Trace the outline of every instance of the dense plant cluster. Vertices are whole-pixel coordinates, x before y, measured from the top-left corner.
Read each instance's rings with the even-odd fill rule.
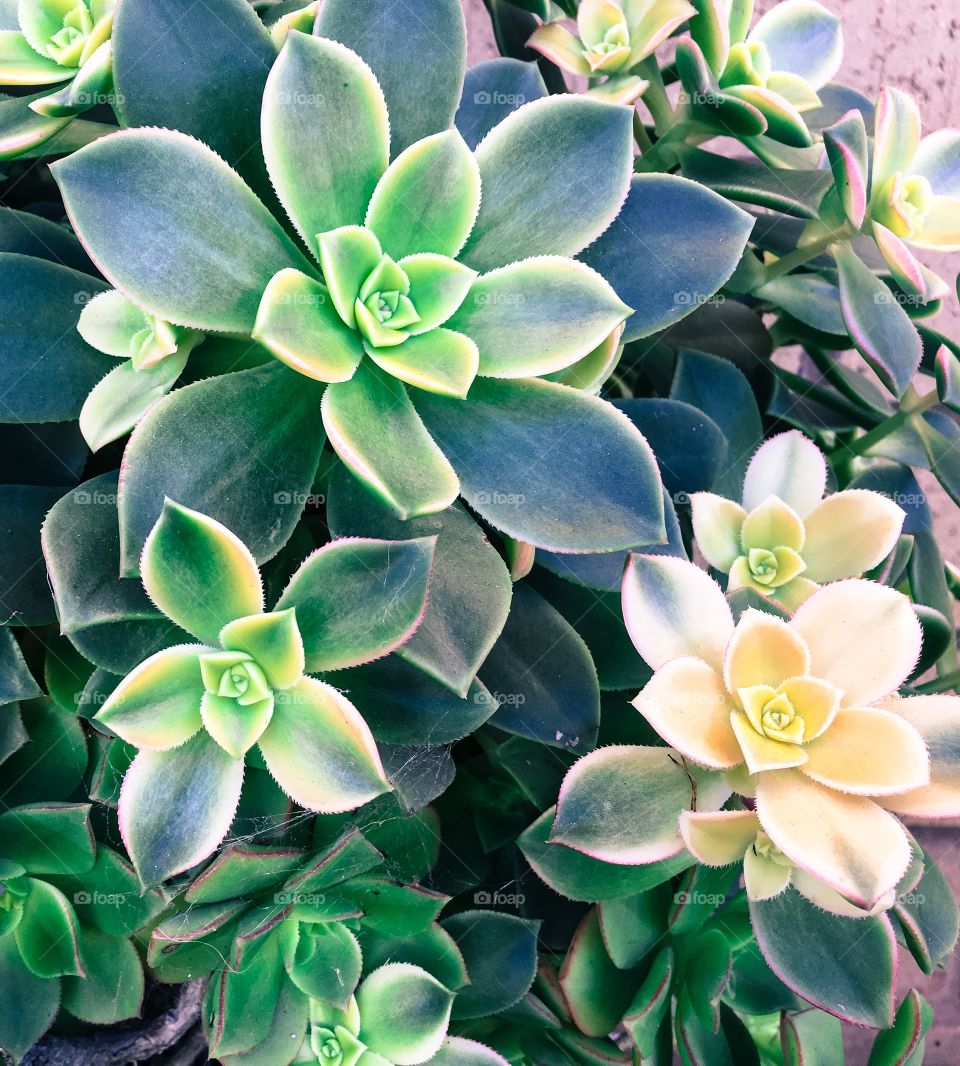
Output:
[[[835,80],[844,55],[840,21],[814,0],[784,0],[756,19],[749,0],[486,0],[500,57],[467,69],[465,24],[458,0],[262,0],[0,0],[0,559],[0,1050],[11,1062],[220,1062],[228,1066],[638,1066],[795,1066],[844,1062],[843,1023],[873,1029],[869,1066],[920,1065],[933,1013],[920,992],[897,981],[902,959],[931,975],[950,960],[960,924],[952,889],[924,846],[923,823],[960,817],[960,684],[954,616],[960,574],[942,558],[918,471],[960,505],[960,346],[934,324],[952,288],[923,261],[928,252],[960,250],[960,132],[922,133],[915,100],[892,87],[873,100]]]

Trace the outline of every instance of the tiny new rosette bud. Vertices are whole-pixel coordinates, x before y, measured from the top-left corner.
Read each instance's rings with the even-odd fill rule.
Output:
[[[798,431],[789,431],[770,439],[757,450],[746,471],[742,505],[705,491],[691,496],[694,535],[701,553],[711,566],[728,575],[728,591],[750,587],[792,611],[826,581],[859,576],[879,564],[895,546],[905,517],[901,508],[882,494],[860,489],[847,490],[825,497],[827,462],[818,448]]]

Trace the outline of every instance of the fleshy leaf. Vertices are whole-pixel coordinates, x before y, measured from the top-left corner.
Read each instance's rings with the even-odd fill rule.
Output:
[[[52,165],[74,228],[109,281],[140,304],[169,321],[203,330],[250,333],[262,293],[275,273],[287,267],[306,268],[306,262],[272,216],[237,175],[210,149],[186,135],[168,129],[125,130],[101,139]],[[192,175],[188,183],[181,181],[184,174]]]
[[[547,96],[547,88],[536,64],[507,57],[501,57],[476,64],[468,70],[455,120],[456,125],[470,148],[475,149],[485,135],[509,114],[524,104]]]
[[[866,209],[867,181],[869,171],[867,135],[861,111],[852,110],[835,124],[823,130],[823,138],[835,183],[848,220],[858,230],[863,223]]]
[[[355,53],[333,41],[294,31],[288,34],[282,50],[269,75],[264,94],[261,126],[264,154],[270,176],[284,206],[308,248],[314,250],[316,235],[343,226],[361,223],[375,185],[388,164],[389,122],[381,88],[368,66]]]
[[[0,936],[0,981],[5,989],[17,989],[17,996],[4,996],[0,1002],[0,1045],[19,1061],[47,1030],[58,1013],[60,1002],[59,982],[37,977],[24,965],[14,935]]]
[[[478,347],[472,338],[452,329],[441,327],[409,338],[401,345],[387,349],[368,347],[366,352],[381,369],[404,382],[429,392],[461,399],[466,396],[476,376],[480,362]]]
[[[815,90],[825,85],[839,69],[843,50],[843,37],[839,18],[814,0],[786,0],[769,11],[759,20],[749,34],[749,41],[762,43],[768,52],[772,69],[802,76]]]
[[[435,537],[398,541],[346,538],[330,543],[308,557],[291,579],[278,602],[278,609],[295,608],[298,626],[303,638],[308,669],[314,672],[341,669],[384,656],[405,642],[423,619],[433,564]]]
[[[317,235],[320,261],[328,291],[341,320],[352,329],[356,328],[355,304],[363,283],[379,264],[383,254],[377,237],[368,229],[360,225],[350,224]]]
[[[361,1020],[360,1038],[374,1053],[382,1055],[400,1066],[423,1062],[437,1052],[445,1038],[454,996],[450,991],[425,970],[407,963],[388,963],[373,972],[364,980],[357,993],[357,1004]]]
[[[414,402],[429,431],[440,441],[461,482],[464,499],[494,526],[516,539],[557,551],[613,551],[632,546],[665,542],[661,490],[652,453],[643,437],[622,414],[601,400],[565,386],[537,379],[506,381],[477,378],[466,403],[418,391]],[[531,478],[531,456],[541,457]],[[617,454],[615,465],[604,458]]]
[[[220,632],[229,621],[263,611],[263,590],[257,563],[241,540],[219,522],[167,499],[158,520],[146,541],[141,566],[144,585],[151,598],[167,616],[209,645],[217,645]]]
[[[456,474],[424,426],[402,383],[363,363],[349,382],[337,383],[327,388],[322,401],[323,423],[331,443],[340,457],[353,473],[403,519],[442,510],[457,497],[459,486]]]
[[[44,881],[29,877],[22,917],[13,932],[24,962],[35,976],[49,979],[65,975],[83,976],[85,972],[80,953],[80,932],[75,911],[61,891]]]
[[[356,51],[369,65],[382,87],[390,112],[392,153],[396,155],[416,141],[450,127],[460,97],[466,58],[466,35],[463,11],[458,0],[432,0],[428,10],[415,17],[408,6],[382,3],[378,0],[325,0],[317,18],[315,33],[341,42]]]
[[[272,716],[274,700],[270,695],[254,703],[242,705],[235,699],[223,697],[207,691],[201,699],[201,716],[205,730],[227,754],[237,759],[242,759],[268,726]]]
[[[350,702],[333,687],[305,676],[292,687],[276,693],[273,719],[259,742],[266,765],[282,788],[301,806],[324,813],[337,813],[356,808],[389,790],[375,744],[366,723]]]
[[[553,255],[523,260],[485,274],[476,280],[462,305],[448,325],[472,338],[480,351],[480,375],[502,378],[530,377],[563,369],[598,346],[630,312],[603,277],[579,262]]]
[[[193,866],[211,854],[226,834],[237,808],[244,774],[244,761],[230,756],[202,731],[182,746],[168,751],[140,751],[127,771],[120,794],[119,817],[122,836],[141,882],[146,886],[155,885]]]
[[[323,382],[350,380],[362,357],[362,348],[358,336],[343,323],[328,292],[321,283],[295,269],[286,269],[274,276],[264,292],[251,335],[283,363],[302,374]]]
[[[603,747],[581,758],[567,774],[559,795],[557,813],[549,840],[606,862],[627,865],[655,862],[678,854],[684,847],[678,828],[679,814],[693,805],[695,786],[681,758],[668,748],[629,746]],[[700,795],[698,809],[711,809]]]
[[[476,150],[484,193],[478,217],[461,257],[472,268],[485,272],[525,257],[551,254],[572,256],[596,239],[614,220],[628,192],[632,161],[631,110],[581,95],[560,95],[529,103],[509,115],[489,133]]]
[[[89,871],[95,861],[96,847],[89,820],[90,804],[43,803],[24,806],[5,811],[0,817],[0,848],[5,859],[21,864],[33,875],[80,873]]]
[[[480,176],[476,160],[457,130],[449,130],[423,139],[410,146],[395,159],[383,175],[374,191],[366,213],[365,225],[376,234],[385,252],[395,259],[421,252],[430,252],[453,257],[460,251],[473,225],[481,199]]]
[[[220,642],[225,649],[245,652],[251,656],[263,671],[270,686],[275,689],[286,688],[299,679],[305,668],[304,646],[296,614],[293,610],[279,609],[273,612],[236,619],[225,626],[220,635]]]
[[[94,717],[126,741],[140,748],[163,750],[180,745],[201,728],[200,706],[203,690],[198,657],[206,649],[201,645],[186,645],[166,649],[150,657],[124,678]]]

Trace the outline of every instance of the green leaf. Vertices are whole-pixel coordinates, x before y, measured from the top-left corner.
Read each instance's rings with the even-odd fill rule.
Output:
[[[38,115],[28,105],[48,95],[44,91],[24,97],[0,97],[0,162],[31,154],[39,146],[44,145],[70,124],[71,118],[50,118]]]
[[[836,188],[848,220],[857,230],[862,226],[866,210],[867,188],[869,171],[868,140],[863,116],[858,110],[851,110],[837,122],[822,131],[825,146]]]
[[[273,1008],[285,984],[280,934],[274,933],[251,940],[242,936],[236,937],[228,962],[213,978],[208,995],[209,1010],[212,1017],[208,1024],[207,1030],[211,1054],[219,1057],[256,1047],[269,1033],[273,1017]]]
[[[143,583],[151,599],[169,617],[206,644],[218,646],[220,632],[229,621],[264,611],[262,583],[255,559],[238,536],[218,522],[167,497],[157,521],[145,542],[141,565]]]
[[[632,167],[632,110],[582,95],[558,95],[527,104],[506,117],[478,146],[476,154],[480,169],[483,197],[477,219],[461,259],[476,270],[488,271],[525,257],[551,254],[573,256],[597,238],[616,217],[627,195]]]
[[[459,488],[456,474],[426,429],[403,384],[365,362],[359,368],[352,380],[328,386],[324,394],[322,404],[323,424],[332,445],[344,463],[378,497],[390,505],[400,518],[409,518],[442,510],[456,498]]]
[[[702,352],[684,350],[678,359],[670,395],[671,399],[683,401],[700,410],[714,421],[727,441],[727,451],[720,477],[714,482],[713,491],[738,500],[742,491],[744,474],[750,458],[764,437],[759,409],[750,384],[741,371],[727,360]]]
[[[95,720],[106,726],[125,741],[138,747],[163,750],[178,746],[195,734],[201,727],[200,705],[204,692],[198,656],[207,650],[203,645],[182,645],[163,650],[148,658],[125,677],[109,696],[95,716]]]
[[[766,283],[756,290],[754,294],[761,299],[770,301],[804,324],[825,333],[846,337],[846,328],[840,308],[840,296],[838,286],[827,278],[815,273],[801,273],[778,278]]]
[[[870,1052],[867,1066],[921,1066],[924,1059],[925,1037],[933,1022],[933,1010],[922,994],[915,989],[910,989],[897,1010],[892,1027],[878,1033]]]
[[[499,705],[481,682],[470,682],[463,697],[395,654],[358,668],[333,674],[331,680],[348,691],[377,737],[383,742],[399,744],[444,744],[469,735],[492,716]]]
[[[227,623],[220,635],[220,642],[225,649],[244,652],[252,657],[263,671],[270,686],[275,689],[282,689],[290,686],[303,674],[305,667],[303,641],[295,613],[291,610],[278,610],[265,614],[256,614]]]
[[[0,512],[4,517],[0,525],[0,596],[6,624],[36,626],[51,624],[56,620],[56,612],[44,570],[40,533],[44,517],[59,497],[61,490],[44,486],[20,485],[1,485],[0,490]]]
[[[822,170],[773,168],[768,166],[726,157],[691,146],[685,146],[680,153],[683,175],[694,182],[737,202],[768,208],[797,218],[810,219],[817,217],[819,203],[827,189],[831,186],[831,175]]]
[[[605,278],[634,313],[627,319],[624,337],[627,341],[647,336],[686,316],[714,295],[732,275],[745,248],[755,221],[749,214],[704,186],[677,175],[635,175],[622,210],[606,231],[583,254],[582,259]],[[657,264],[656,269],[637,269],[637,263]],[[698,254],[701,247],[711,247],[710,256]]]
[[[301,923],[294,957],[288,961],[288,972],[293,983],[307,995],[331,1004],[344,1011],[360,979],[362,966],[361,950],[356,938],[345,926],[334,923]]]
[[[814,0],[792,0],[792,2],[768,11],[751,30],[749,40],[766,46],[772,70],[789,72],[803,77],[816,90],[833,77],[840,65],[843,47],[840,19]]]
[[[89,870],[94,863],[95,845],[89,822],[90,804],[67,804],[46,803],[27,805],[0,813],[0,853],[8,860],[21,863],[31,875],[74,873]]]
[[[604,401],[558,384],[535,379],[516,381],[476,380],[466,403],[419,392],[415,404],[428,429],[442,444],[460,478],[464,499],[495,527],[515,538],[553,551],[607,551],[665,541],[661,490],[653,456],[643,438],[623,416]],[[616,467],[604,458],[617,455]],[[531,477],[531,456],[537,461]]]
[[[47,979],[64,975],[84,976],[85,971],[80,954],[80,933],[75,912],[62,892],[45,882],[29,877],[22,917],[13,932],[23,961],[35,976]]]
[[[751,902],[750,910],[754,934],[771,969],[791,988],[815,1005],[845,1020],[878,1028],[886,1028],[893,1021],[896,962],[896,944],[889,918],[884,915],[859,919],[843,918],[820,909],[789,887],[784,893],[771,899]]]
[[[0,250],[38,258],[96,276],[96,271],[76,237],[59,224],[39,215],[4,207],[0,211]]]
[[[204,6],[184,9],[168,0],[134,0],[117,8],[112,33],[114,82],[124,127],[156,126],[182,131],[208,145],[241,173],[258,191],[269,187],[259,146],[261,100],[266,79],[276,54],[267,32],[248,4],[240,0],[207,0]]]
[[[178,390],[154,407],[139,424],[126,449],[119,502],[123,576],[136,576],[145,540],[160,514],[166,497],[209,516],[234,532],[248,547],[260,564],[273,557],[288,540],[299,518],[316,472],[324,438],[317,410],[321,387],[275,363],[198,382]]]
[[[460,102],[455,118],[455,124],[468,145],[474,149],[494,127],[520,106],[547,96],[547,88],[536,64],[507,57],[486,60],[473,66],[467,72]]]
[[[0,795],[4,805],[9,806],[37,801],[63,800],[71,796],[80,783],[87,766],[88,754],[86,735],[75,714],[61,709],[53,700],[43,698],[21,704],[18,710],[30,740],[25,744],[15,731],[13,739],[21,741],[4,762]]]
[[[600,693],[595,667],[585,644],[565,619],[544,599],[524,583],[515,586],[510,613],[503,631],[477,675],[499,706],[490,723],[508,732],[555,747],[582,752],[594,747],[600,720]]]
[[[155,918],[164,905],[161,893],[153,891],[143,894],[132,866],[118,854],[107,847],[99,845],[95,864],[89,870],[53,876],[49,879],[71,900],[82,923],[85,959],[100,952],[87,952],[86,938],[89,933],[99,931],[113,939],[131,936]]]
[[[262,1041],[248,1051],[234,1055],[225,1055],[223,1059],[225,1066],[275,1066],[279,1062],[289,1061],[288,1057],[295,1056],[301,1047],[308,1026],[308,999],[290,982],[283,982],[277,997],[270,1026]]]
[[[832,247],[838,268],[841,310],[846,328],[857,349],[891,392],[898,397],[902,395],[916,371],[922,354],[921,341],[907,313],[887,287],[857,256],[849,244],[844,242]]]
[[[516,262],[479,277],[461,306],[449,321],[450,328],[462,332],[476,343],[480,356],[479,374],[490,377],[513,378],[533,376],[561,370],[593,350],[621,323],[630,312],[603,277],[577,261],[555,256],[544,256]]]
[[[357,1005],[361,1022],[360,1039],[375,1054],[384,1056],[399,1066],[426,1061],[438,1051],[446,1035],[454,995],[426,971],[407,963],[391,963],[378,968],[364,980],[357,993]]]
[[[283,268],[309,269],[290,239],[241,179],[212,150],[183,133],[159,129],[126,130],[102,139],[52,165],[72,224],[108,279],[137,303],[168,321],[203,330],[249,333],[253,326],[260,298],[270,279]]]
[[[436,536],[430,591],[423,620],[412,636],[398,650],[399,656],[464,697],[478,669],[502,629],[509,609],[512,585],[505,564],[475,521],[457,504],[436,514],[401,522],[385,506],[374,501],[342,465],[334,469],[328,487],[327,520],[335,536],[378,536],[393,540]]]
[[[347,538],[335,541],[314,552],[295,573],[277,604],[278,609],[296,608],[297,623],[304,640],[307,668],[314,672],[334,670],[357,665],[388,654],[404,643],[420,624],[426,607],[436,540],[427,537],[402,541],[381,541],[364,538]]]
[[[670,749],[616,745],[602,748],[581,758],[566,775],[558,800],[557,814],[550,836],[550,841],[565,845],[594,858],[619,864],[636,865],[670,858],[684,850],[678,831],[678,821],[681,811],[692,809],[696,796],[700,810],[712,809],[702,787],[696,788],[691,772]],[[712,791],[721,789],[718,783]]]
[[[413,16],[409,8],[370,0],[325,0],[317,19],[315,34],[338,41],[357,52],[370,67],[382,87],[389,111],[392,154],[396,156],[415,141],[450,127],[460,96],[466,58],[466,37],[463,12],[457,0],[432,0],[428,7]]]
[[[898,896],[894,909],[903,931],[907,946],[922,971],[926,974],[932,974],[939,967],[943,966],[955,947],[960,929],[960,916],[953,892],[942,872],[929,854],[923,853],[923,872],[917,884],[909,891]]]
[[[85,303],[106,289],[103,283],[88,275],[42,259],[3,252],[0,256],[0,317],[5,325],[0,338],[0,423],[63,421],[78,417],[85,398],[97,382],[111,367],[111,362],[85,342],[75,328]]]
[[[346,225],[362,223],[374,187],[387,165],[390,131],[384,96],[371,70],[355,53],[326,39],[291,31],[268,78],[263,101],[261,125],[266,164],[280,200],[308,248],[314,249],[317,235]]]
[[[608,954],[602,938],[597,908],[591,908],[574,933],[559,975],[559,982],[574,1022],[579,1030],[589,1036],[600,1037],[607,1035],[616,1027],[631,1001],[637,981],[617,967]]]
[[[19,1062],[33,1044],[43,1036],[57,1015],[60,1001],[60,981],[38,978],[26,966],[21,958],[15,936],[10,933],[0,937],[0,988],[16,989],[17,995],[0,996],[0,1045]]]
[[[658,953],[641,985],[623,1017],[623,1025],[642,1056],[655,1060],[658,1038],[662,1022],[670,1007],[671,993],[671,982],[675,967],[674,952],[668,945]]]
[[[353,330],[357,328],[355,305],[363,284],[381,262],[383,255],[379,240],[371,231],[359,225],[350,224],[317,234],[320,261],[326,286],[340,319]]]
[[[674,896],[665,882],[651,890],[622,898],[603,901],[598,908],[601,929],[606,950],[614,964],[621,970],[634,968],[660,942],[667,924],[667,915]]]
[[[40,689],[32,676],[21,651],[10,629],[5,626],[0,632],[0,705],[15,701],[32,699],[40,695]]]
[[[455,258],[468,237],[479,209],[481,198],[480,176],[476,160],[457,130],[448,130],[420,140],[403,151],[390,165],[379,181],[367,208],[365,225],[377,235],[384,252],[396,260],[417,253],[429,252]]]
[[[155,885],[197,864],[215,849],[227,832],[239,801],[244,769],[243,761],[230,756],[203,731],[181,746],[168,751],[140,751],[127,771],[120,794],[119,819],[122,837],[141,882],[146,886]]]
[[[326,289],[321,283],[296,270],[287,269],[274,276],[263,294],[252,336],[284,364],[306,376],[322,382],[350,380],[364,354],[359,336],[344,325]]]
[[[460,1037],[447,1037],[438,1053],[428,1061],[431,1066],[508,1066],[507,1060],[491,1049],[472,1040]]]
[[[337,813],[356,808],[389,790],[376,747],[368,727],[355,707],[335,688],[309,677],[304,677],[292,687],[276,693],[273,718],[258,742],[267,767],[283,790],[303,807],[324,813]]]
[[[185,899],[192,904],[214,903],[236,898],[238,886],[248,895],[254,895],[283,880],[298,864],[301,853],[295,849],[284,847],[260,846],[252,844],[235,844],[223,850],[205,870],[193,882],[185,894]]]
[[[139,954],[131,941],[110,936],[94,929],[83,928],[83,956],[87,971],[85,978],[69,976],[64,979],[62,1006],[75,1017],[89,1023],[107,1025],[139,1016],[144,992],[144,976]]]
[[[161,648],[187,640],[187,634],[171,623],[152,603],[139,582],[120,579],[120,539],[117,510],[117,474],[106,474],[84,483],[58,501],[49,512],[43,526],[41,540],[62,631],[85,656],[99,666],[117,673],[126,673]]]
[[[367,354],[386,372],[406,383],[427,391],[462,399],[466,396],[476,376],[480,361],[477,346],[472,339],[451,329],[436,328],[422,334],[411,336],[399,346],[384,348],[367,347]]]
[[[458,1020],[487,1017],[513,1006],[529,991],[534,979],[537,962],[537,939],[539,923],[508,914],[491,911],[468,910],[447,918],[440,925],[454,937],[466,964],[470,983],[458,993],[454,1006],[453,1017]]]

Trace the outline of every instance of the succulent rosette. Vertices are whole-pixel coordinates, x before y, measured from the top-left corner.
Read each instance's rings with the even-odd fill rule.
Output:
[[[815,0],[785,0],[771,8],[750,28],[753,3],[728,4],[710,1],[698,4],[699,15],[689,23],[691,39],[685,40],[678,54],[678,71],[695,111],[702,117],[713,111],[729,124],[729,132],[747,136],[748,143],[762,150],[754,139],[759,133],[783,145],[799,148],[809,147],[814,140],[804,121],[804,113],[821,106],[818,93],[839,69],[844,48],[840,20]]]
[[[47,140],[78,115],[104,101],[112,88],[112,61],[111,38],[115,0],[23,0],[18,4],[6,5],[14,17],[0,18],[0,86],[46,87],[41,91],[4,104],[0,113],[0,158],[15,156]]]
[[[546,22],[530,36],[527,44],[570,73],[591,78],[607,76],[603,83],[588,88],[588,93],[623,103],[632,103],[642,94],[648,83],[638,76],[630,76],[629,72],[648,56],[697,11],[687,0],[585,0],[577,7],[576,35],[559,21]]]
[[[878,565],[894,549],[903,525],[904,511],[888,497],[865,489],[849,489],[824,497],[828,464],[814,443],[795,430],[772,437],[754,453],[745,475],[742,505],[712,493],[696,493],[691,496],[693,528],[697,545],[708,564],[728,576],[728,592],[745,587],[761,593],[792,611],[825,582],[858,576]]]
[[[308,675],[305,670],[336,670],[386,654],[412,635],[422,616],[431,569],[434,539],[391,543],[356,539],[332,543],[314,553],[302,564],[272,612],[264,612],[261,575],[246,546],[223,525],[168,500],[143,550],[143,588],[166,617],[201,642],[168,647],[145,660],[121,681],[95,716],[97,721],[140,750],[125,776],[119,803],[120,824],[126,846],[143,881],[154,885],[207,857],[225,835],[236,810],[244,778],[244,762],[255,744],[266,767],[289,796],[308,809],[327,813],[351,810],[390,790],[375,742],[360,713],[337,689]],[[379,626],[356,633],[345,627],[331,598],[343,595],[324,583],[337,573],[343,552],[370,572],[379,572],[397,610],[387,611]]]

